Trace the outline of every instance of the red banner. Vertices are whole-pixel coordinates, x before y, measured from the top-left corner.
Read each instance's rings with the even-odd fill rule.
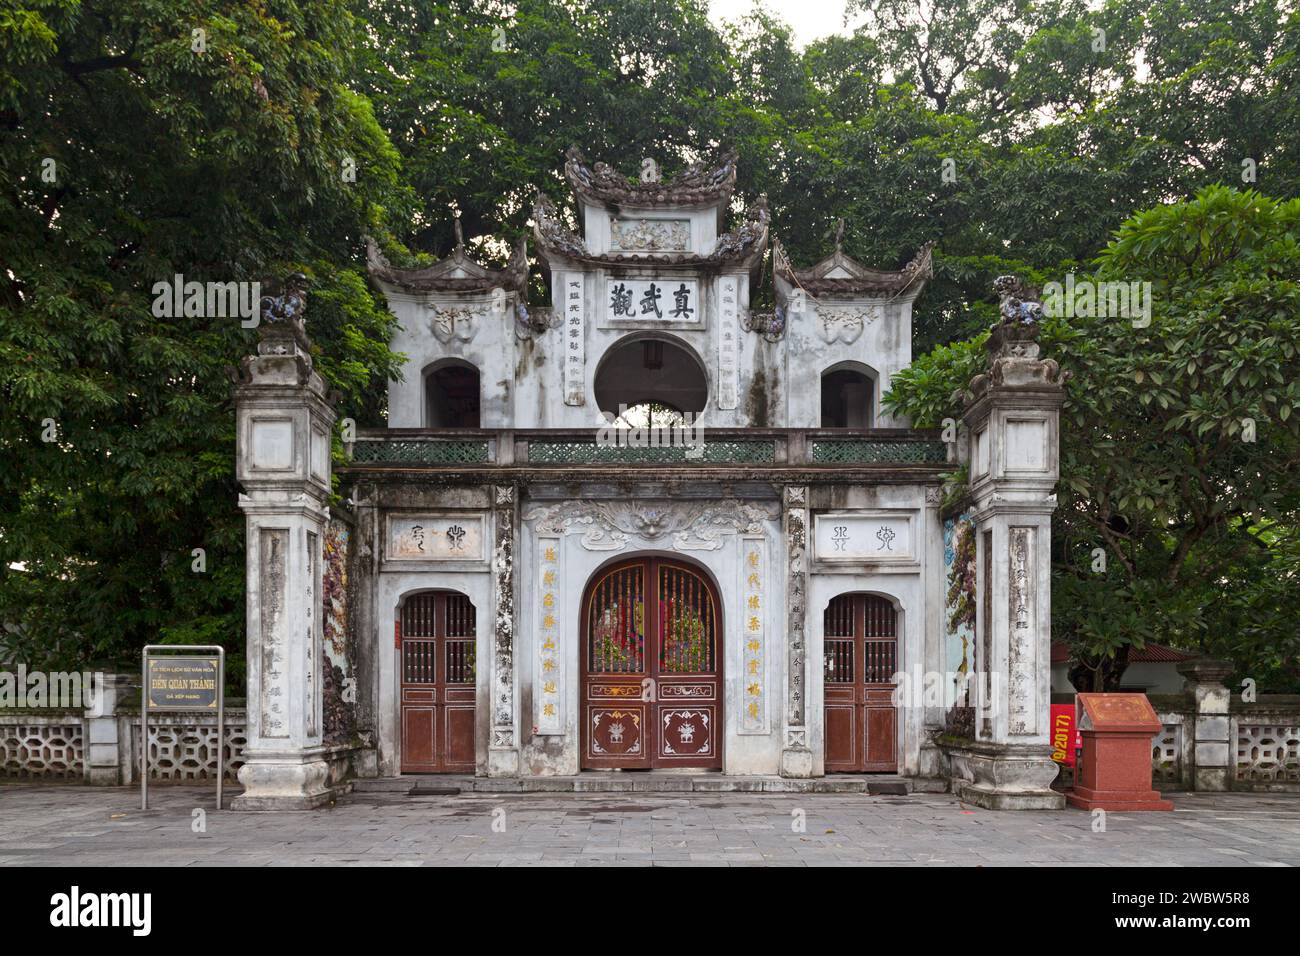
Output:
[[[1075,767],[1075,751],[1081,744],[1076,725],[1076,709],[1074,704],[1064,705],[1052,704],[1050,708],[1051,727],[1050,740],[1053,750],[1052,759],[1069,767]]]

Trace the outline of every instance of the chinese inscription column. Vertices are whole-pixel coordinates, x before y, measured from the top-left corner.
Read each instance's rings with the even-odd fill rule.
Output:
[[[781,776],[789,777],[810,777],[813,769],[812,753],[809,748],[806,712],[806,684],[805,677],[806,651],[805,628],[807,583],[806,562],[807,534],[807,487],[787,486],[784,495],[784,525],[787,551],[786,598],[788,620],[786,637],[788,666],[787,671],[786,736],[780,767]]]
[[[738,404],[739,339],[738,334],[738,280],[734,277],[723,277],[718,280],[719,362],[718,405],[720,409],[735,409]]]
[[[766,608],[766,541],[763,535],[746,535],[741,536],[743,582],[740,591],[744,604],[741,618],[743,623],[741,718],[740,734],[768,734],[766,679],[766,645],[764,623]]]
[[[492,724],[489,742],[488,775],[514,775],[518,770],[518,755],[515,738],[514,657],[514,553],[516,515],[515,510],[515,489],[511,486],[499,486],[494,489],[494,509],[495,542],[492,566],[495,586],[495,624],[493,637]]]
[[[234,393],[237,421],[236,474],[244,492],[238,499],[246,521],[247,744],[238,777],[245,790],[231,802],[236,810],[310,809],[329,800],[328,767],[322,755],[320,673],[322,635],[321,592],[322,544],[328,517],[331,430],[335,417],[323,379],[312,368],[309,342],[299,319],[270,320],[264,315],[257,355],[244,359]]]
[[[534,733],[538,735],[557,735],[563,733],[563,668],[559,645],[562,632],[560,608],[563,592],[560,560],[561,538],[553,536],[541,536],[538,540],[539,559],[536,563],[538,577],[536,618],[540,623],[537,646],[534,699]]]
[[[563,376],[565,405],[585,405],[585,282],[583,272],[565,272],[560,274],[563,313],[564,351]]]

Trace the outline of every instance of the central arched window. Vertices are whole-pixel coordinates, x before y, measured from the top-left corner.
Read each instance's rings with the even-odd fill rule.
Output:
[[[480,379],[478,370],[470,363],[457,359],[447,359],[425,370],[424,377],[425,411],[425,428],[480,428]]]
[[[843,363],[824,371],[821,380],[821,428],[874,428],[874,378],[865,367],[856,363]]]
[[[606,352],[595,374],[594,391],[597,404],[601,411],[624,418],[629,425],[654,425],[669,426],[680,423],[684,414],[698,414],[704,410],[708,397],[707,377],[699,360],[687,347],[672,340],[652,337],[630,337],[621,341]]]

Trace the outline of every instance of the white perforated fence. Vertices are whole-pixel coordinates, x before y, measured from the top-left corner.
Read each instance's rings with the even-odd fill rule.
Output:
[[[1163,730],[1152,738],[1152,782],[1157,789],[1183,789],[1186,785],[1184,781],[1184,770],[1189,764],[1187,749],[1190,739],[1184,732],[1184,715],[1177,713],[1158,713]]]
[[[85,771],[85,737],[81,710],[46,714],[17,713],[0,715],[0,775],[13,778],[55,780],[81,780]]]
[[[148,731],[150,780],[162,782],[189,782],[216,779],[219,742],[216,716],[185,714],[170,715],[151,712]],[[242,708],[227,711],[223,741],[225,778],[233,780],[243,763],[243,750],[246,743],[245,712]],[[135,762],[128,779],[139,780],[140,726],[138,716],[130,721],[131,747]]]
[[[1238,716],[1232,721],[1232,738],[1235,742],[1236,760],[1234,785],[1252,789],[1300,789],[1300,714],[1285,714]]]
[[[100,773],[94,782],[130,783],[139,781],[140,730],[138,714],[120,714],[113,718],[92,721],[80,710],[0,713],[0,777],[12,779],[89,781],[88,746],[110,746],[107,775]],[[170,714],[163,712],[151,715],[148,738],[151,781],[183,783],[216,779],[218,733],[216,715]],[[242,763],[246,740],[244,708],[231,708],[226,714],[224,740],[225,777],[233,781]]]
[[[1289,710],[1274,712],[1235,713],[1227,716],[1231,788],[1243,790],[1300,791],[1300,713]],[[1163,730],[1152,738],[1152,784],[1160,789],[1195,789],[1192,729],[1195,725],[1196,714],[1189,712],[1159,712]]]

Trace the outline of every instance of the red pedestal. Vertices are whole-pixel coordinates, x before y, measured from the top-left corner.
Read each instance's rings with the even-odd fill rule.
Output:
[[[1099,809],[1115,811],[1173,810],[1173,804],[1152,788],[1152,737],[1161,730],[1161,725],[1145,694],[1102,694],[1086,693],[1077,695],[1080,711],[1079,729],[1083,738],[1083,759],[1076,788],[1066,794],[1067,805],[1086,810]]]

